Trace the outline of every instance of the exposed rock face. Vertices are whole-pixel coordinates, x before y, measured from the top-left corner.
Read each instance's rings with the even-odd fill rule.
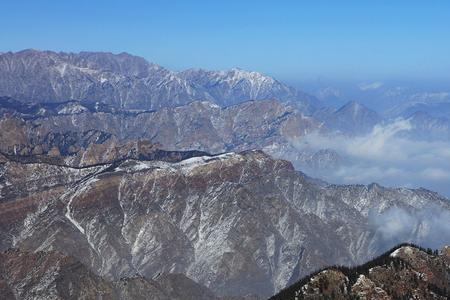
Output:
[[[450,280],[449,276],[450,260],[445,248],[439,253],[424,250],[412,245],[403,245],[382,255],[363,265],[352,268],[334,267],[318,272],[303,279],[271,298],[271,300],[310,299],[417,299],[448,299],[450,295]]]
[[[47,148],[53,148],[57,143],[66,145],[58,151],[74,152],[78,149],[86,149],[88,145],[115,144],[142,139],[146,139],[169,150],[200,150],[212,153],[270,147],[275,144],[285,148],[291,140],[299,138],[310,132],[321,130],[321,124],[304,115],[294,108],[274,100],[249,101],[238,105],[222,108],[210,102],[196,102],[175,108],[165,108],[154,112],[146,111],[138,113],[78,102],[71,102],[55,105],[43,104],[32,106],[23,105],[11,99],[3,98],[0,105],[3,116],[0,120],[0,150],[8,154],[18,153],[23,155],[47,153]],[[270,153],[278,151],[274,149]]]
[[[42,252],[31,252],[16,250],[9,250],[0,254],[0,297],[7,300],[44,299],[106,299],[117,300],[121,299],[134,300],[142,299],[149,300],[226,300],[217,297],[208,289],[198,284],[181,274],[166,274],[154,280],[139,276],[124,278],[114,281],[108,281],[96,275],[79,262],[73,258],[54,251]]]
[[[71,299],[79,299],[83,298],[88,299],[94,299],[103,296],[110,299],[117,298],[113,286],[91,272],[79,263],[69,257],[53,252],[40,252],[34,253],[15,250],[10,250],[0,254],[0,277],[3,284],[3,289],[0,289],[0,296],[4,299]]]
[[[128,159],[176,161],[199,155],[209,155],[208,153],[194,150],[190,151],[170,151],[162,150],[160,145],[151,143],[147,140],[140,140],[121,142],[114,136],[95,130],[91,130],[83,133],[74,132],[60,133],[50,133],[42,140],[37,140],[32,144],[20,145],[16,145],[8,150],[14,149],[12,154],[10,150],[2,153],[3,157],[14,161],[26,163],[49,163],[55,165],[66,166],[78,168],[78,167],[109,164]]]
[[[410,210],[419,209],[430,204],[449,210],[449,202],[433,193],[422,190],[389,189],[378,186],[328,186],[317,183],[295,170],[289,162],[274,159],[258,151],[209,156],[194,157],[176,162],[126,160],[117,164],[77,168],[72,168],[42,163],[21,163],[6,159],[1,168],[0,249],[17,247],[31,251],[56,250],[75,257],[99,275],[112,280],[138,273],[148,278],[167,273],[181,273],[221,295],[243,295],[251,293],[268,296],[321,266],[333,264],[356,264],[382,251],[385,246],[378,243],[378,236],[367,220],[370,211],[381,212],[395,206]]]
[[[269,99],[274,98],[285,101],[297,103],[299,99],[304,100],[298,104],[305,112],[315,108],[319,103],[316,99],[307,94],[285,85],[273,78],[264,75],[260,73],[243,70],[238,68],[235,68],[228,71],[208,71],[200,69],[189,69],[178,74],[183,78],[197,86],[203,87],[214,99],[220,103],[236,104],[251,99]]]
[[[329,149],[308,153],[297,153],[292,142],[309,133],[331,129],[354,135],[367,132],[379,121],[378,115],[356,103],[350,103],[338,110],[321,110],[309,118],[303,114],[315,110],[315,99],[262,74],[235,69],[223,72],[192,70],[176,73],[128,54],[90,53],[86,52],[77,54],[28,50],[20,52],[0,54],[0,96],[0,113],[0,250],[15,248],[0,255],[0,298],[23,299],[46,298],[169,299],[215,299],[253,294],[269,296],[321,266],[333,264],[357,264],[384,251],[393,241],[386,242],[371,222],[370,217],[396,207],[412,213],[430,205],[442,211],[450,211],[448,200],[429,191],[385,188],[375,184],[343,186],[332,185],[312,179],[296,171],[288,161],[274,159],[262,152],[247,150],[257,148],[279,157],[300,159],[313,168],[324,169],[340,164],[339,154]],[[356,294],[390,298],[391,291],[379,289],[380,284],[377,278],[362,273],[350,287],[346,273],[331,270],[319,275],[333,284],[329,295],[342,293],[341,286]],[[404,235],[405,240],[418,241],[427,233],[426,224],[416,224],[415,228]],[[426,268],[428,260],[424,258],[415,268]],[[424,272],[430,277],[435,267]],[[447,248],[441,257],[449,257]]]
[[[116,55],[109,53],[92,52],[70,53],[30,50],[25,50],[15,53],[11,52],[0,54],[0,96],[8,96],[26,102],[40,103],[45,102],[63,102],[69,100],[84,100],[107,103],[120,108],[139,109],[157,109],[163,107],[172,107],[189,103],[195,100],[208,100],[213,101],[221,106],[225,106],[252,99],[257,100],[269,98],[275,98],[285,101],[293,101],[303,108],[308,109],[316,102],[315,98],[302,93],[260,73],[237,70],[221,72],[188,71],[180,73],[173,72],[155,64],[148,62],[142,58],[123,53]]]

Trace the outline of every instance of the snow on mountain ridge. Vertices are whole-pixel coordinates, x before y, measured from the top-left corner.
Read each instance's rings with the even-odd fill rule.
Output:
[[[270,77],[254,71],[246,71],[236,68],[225,71],[206,71],[199,69],[192,69],[180,72],[171,71],[139,57],[124,53],[116,54],[104,52],[89,52],[71,53],[31,50],[26,50],[14,53],[10,52],[0,55],[0,72],[4,79],[0,83],[0,95],[12,97],[20,101],[37,103],[48,102],[61,102],[69,99],[83,101],[96,101],[129,109],[154,109],[182,105],[197,100],[210,100],[221,106],[227,106],[249,100],[260,100],[274,98],[284,101],[294,101],[306,109],[314,105],[315,98],[285,85]]]
[[[12,208],[21,209],[21,214],[14,215],[14,228],[0,227],[0,236],[14,237],[15,246],[29,251],[51,249],[63,250],[81,260],[94,271],[109,278],[120,278],[138,272],[150,278],[162,273],[182,273],[222,295],[242,295],[253,293],[268,296],[323,265],[359,263],[389,247],[371,224],[367,210],[382,213],[396,207],[412,212],[429,204],[437,205],[442,211],[450,211],[448,201],[427,191],[384,188],[378,185],[363,186],[353,185],[345,186],[318,184],[295,170],[288,161],[274,159],[260,151],[246,151],[209,157],[201,156],[170,163],[154,161],[123,161],[116,170],[105,166],[101,172],[87,168],[77,177],[78,171],[61,166],[7,162],[4,177],[11,182],[19,181],[29,193],[22,197],[6,188],[0,192],[8,197],[6,203],[0,203],[0,207],[18,203]],[[56,183],[49,187],[41,187],[40,182],[49,181],[47,177],[35,178],[35,174],[48,174]],[[0,225],[12,218],[8,210],[0,209]],[[41,208],[19,206],[22,201],[34,201],[43,203]],[[6,249],[12,245],[10,239],[0,239],[0,249]],[[70,189],[62,188],[57,182],[65,179],[71,183]],[[406,238],[415,239],[417,231],[413,231]]]

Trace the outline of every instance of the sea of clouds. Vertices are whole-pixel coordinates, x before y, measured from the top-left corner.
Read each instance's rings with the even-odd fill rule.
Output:
[[[351,137],[339,134],[331,135],[311,134],[291,143],[299,152],[304,151],[312,153],[321,149],[330,149],[339,155],[340,159],[338,166],[318,170],[294,161],[295,166],[309,175],[326,181],[330,183],[347,184],[369,184],[375,182],[385,186],[416,188],[423,187],[437,192],[450,199],[450,141],[425,141],[413,138],[413,128],[409,121],[404,119],[399,119],[387,124],[377,125],[369,134]],[[414,242],[426,247],[440,248],[450,242],[450,213],[437,207],[427,207],[419,211],[413,212],[394,207],[381,214],[372,212],[369,216],[370,223],[376,233],[379,241],[386,249],[402,242]]]
[[[292,143],[298,151],[306,150],[313,152],[322,149],[332,149],[342,158],[338,167],[322,170],[309,169],[300,163],[296,164],[300,169],[304,169],[306,173],[332,183],[349,184],[361,183],[366,184],[375,182],[387,186],[397,186],[413,188],[423,187],[440,193],[446,197],[450,197],[450,141],[426,141],[415,139],[404,133],[410,132],[413,128],[409,121],[404,119],[399,119],[391,123],[377,126],[367,135],[351,137],[339,134],[333,135],[323,135],[314,133]]]

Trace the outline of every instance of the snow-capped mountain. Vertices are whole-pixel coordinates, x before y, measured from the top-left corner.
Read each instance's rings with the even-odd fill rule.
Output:
[[[183,105],[195,100],[210,100],[221,106],[226,106],[249,100],[256,100],[274,98],[283,101],[291,101],[306,109],[310,109],[315,103],[315,98],[285,85],[270,77],[258,73],[235,69],[228,71],[212,72],[197,70],[191,70],[178,73],[149,62],[142,58],[123,53],[115,55],[110,53],[92,52],[68,53],[32,50],[26,50],[14,53],[9,52],[0,55],[0,95],[14,98],[20,101],[37,103],[46,102],[63,102],[69,100],[81,100],[106,103],[119,108],[138,109],[155,109]]]
[[[136,293],[157,295],[156,299],[189,298],[180,291],[179,284],[194,292],[192,299],[210,299],[251,294],[269,296],[324,265],[361,263],[399,242],[438,243],[450,239],[447,223],[450,218],[449,200],[425,189],[387,188],[377,185],[334,185],[308,177],[283,158],[303,161],[306,166],[327,172],[347,162],[334,148],[312,148],[315,134],[340,142],[351,136],[364,142],[372,128],[378,142],[376,146],[384,145],[385,132],[390,138],[391,130],[375,126],[381,119],[378,114],[354,101],[339,108],[316,109],[316,99],[259,73],[235,69],[228,71],[192,70],[173,72],[129,54],[119,54],[83,52],[78,54],[28,50],[20,52],[0,54],[0,251],[15,248],[0,255],[0,298],[11,292],[19,298],[44,290],[59,296],[66,288],[80,296],[87,290],[113,298],[135,298]],[[432,129],[439,135],[449,128],[447,123],[416,112],[398,126],[408,133],[422,124],[424,134]],[[383,90],[384,85],[366,85],[363,92]],[[59,276],[75,268],[77,280]],[[311,147],[311,152],[300,152],[298,146],[304,141]],[[373,155],[371,143],[363,143],[365,151]],[[354,143],[349,148],[353,151],[362,144]],[[442,170],[430,170],[435,174],[442,176]],[[29,275],[24,272],[28,268],[36,270]],[[13,266],[21,266],[17,273]]]
[[[192,69],[179,73],[181,77],[194,84],[200,86],[210,94],[217,101],[228,105],[239,103],[251,99],[278,99],[295,103],[300,99],[304,101],[299,105],[306,110],[311,110],[314,106],[318,105],[317,100],[311,96],[297,90],[282,83],[271,77],[269,77],[257,72],[244,70],[237,68],[226,71],[208,71],[200,69]]]

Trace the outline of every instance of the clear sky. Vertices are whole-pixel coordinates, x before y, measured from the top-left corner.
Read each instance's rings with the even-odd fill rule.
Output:
[[[237,66],[248,69],[261,71],[283,79],[310,78],[321,76],[340,78],[396,78],[400,77],[450,79],[450,1],[379,0],[281,1],[248,0],[170,1],[89,1],[85,0],[61,1],[36,0],[32,1],[2,0],[0,8],[0,52],[31,48],[78,52],[84,50],[96,51],[127,52],[145,57],[149,60],[174,70],[196,67],[211,69],[223,69]]]

